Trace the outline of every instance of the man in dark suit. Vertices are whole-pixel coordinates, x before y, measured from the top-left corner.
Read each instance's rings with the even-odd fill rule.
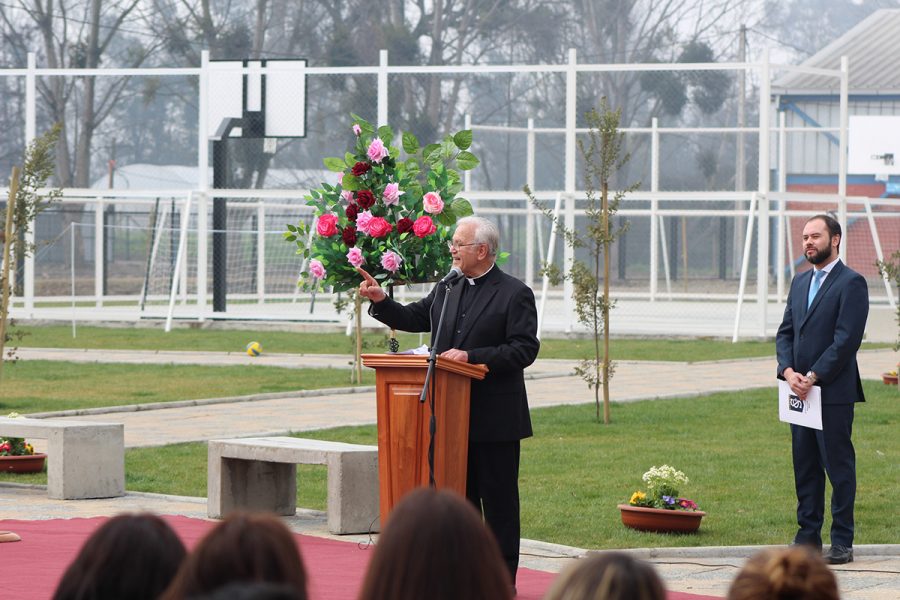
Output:
[[[865,401],[856,358],[863,337],[868,311],[868,291],[865,279],[838,260],[842,233],[840,224],[829,215],[817,215],[808,220],[803,229],[804,256],[815,268],[795,276],[791,285],[783,320],[776,337],[778,377],[787,381],[794,393],[804,400],[813,384],[821,387],[822,407],[822,431],[791,424],[794,473],[797,498],[797,517],[799,528],[793,543],[822,547],[821,529],[824,519],[825,474],[833,487],[831,506],[832,513],[831,546],[825,557],[830,564],[841,564],[853,561],[854,509],[856,486],[855,455],[851,437],[855,403]]]
[[[520,440],[532,436],[532,430],[524,380],[524,369],[536,359],[540,345],[537,335],[537,315],[533,291],[522,282],[502,272],[495,264],[500,232],[490,220],[468,216],[458,221],[450,248],[454,264],[466,277],[450,289],[442,330],[435,348],[441,357],[487,366],[489,371],[483,381],[472,381],[469,432],[467,496],[483,515],[498,541],[514,583],[519,559],[520,521],[518,483]],[[422,300],[404,306],[390,299],[372,277],[360,269],[364,279],[359,288],[361,296],[370,299],[369,315],[393,328],[414,332],[432,331],[437,326],[446,287],[440,283]]]

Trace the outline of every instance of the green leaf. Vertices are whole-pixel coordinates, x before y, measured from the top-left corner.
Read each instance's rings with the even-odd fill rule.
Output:
[[[403,149],[406,153],[411,155],[417,153],[419,148],[419,143],[415,135],[409,132],[404,132],[402,135],[402,145]]]
[[[349,151],[345,153],[344,160],[346,164],[346,166],[352,167],[357,162],[356,157],[354,154]]]
[[[453,137],[453,141],[457,148],[461,150],[467,150],[471,145],[473,136],[471,130],[463,130],[456,133]]]
[[[480,162],[478,158],[473,154],[467,151],[463,151],[458,154],[456,159],[457,167],[461,170],[470,170],[476,167]]]
[[[474,211],[469,201],[464,198],[458,197],[451,202],[452,211],[460,218],[474,214]]]
[[[440,213],[436,216],[436,220],[440,223],[445,226],[452,226],[456,223],[457,217],[453,210],[447,210],[445,205],[445,210]]]
[[[324,165],[329,171],[336,172],[343,172],[347,166],[343,160],[339,158],[335,157],[328,157],[323,160]]]
[[[287,224],[286,226],[289,231],[297,233],[297,227],[291,224]]]
[[[362,189],[361,185],[357,177],[356,177],[351,174],[345,174],[342,181],[342,186],[344,190],[355,191]]]
[[[437,151],[440,150],[440,144],[436,144],[432,143],[425,146],[423,150],[423,160],[427,161],[430,156]]]
[[[381,139],[385,146],[389,146],[393,139],[393,132],[390,126],[385,125],[378,128],[377,132],[377,136]]]

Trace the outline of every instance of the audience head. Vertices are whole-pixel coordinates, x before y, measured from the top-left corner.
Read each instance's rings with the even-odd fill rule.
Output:
[[[274,515],[249,513],[238,511],[230,514],[203,537],[186,559],[165,595],[167,599],[178,600],[208,594],[230,583],[237,582],[264,582],[285,584],[291,586],[303,600],[307,597],[306,590],[306,574],[300,553],[293,536],[285,524]]]
[[[245,582],[232,582],[209,593],[191,596],[189,600],[304,600],[306,596],[297,591],[292,585],[264,582]]]
[[[144,513],[140,514],[122,514],[109,519],[87,539],[77,556],[64,573],[53,596],[54,600],[112,600],[126,598],[137,600],[154,600],[161,595],[175,575],[186,554],[185,547],[173,530],[164,520],[154,514]]]
[[[839,596],[837,581],[821,556],[812,549],[804,546],[793,546],[788,548],[762,551],[750,558],[732,583],[728,595],[728,600],[838,600]]]
[[[604,552],[589,555],[569,567],[558,576],[546,594],[543,600],[665,600],[665,589],[659,577],[651,565],[622,552]]]
[[[473,600],[509,600],[512,593],[510,577],[496,541],[473,506],[461,496],[449,491],[421,488],[410,493],[397,504],[388,518],[367,571],[359,600],[455,600],[461,598]]]

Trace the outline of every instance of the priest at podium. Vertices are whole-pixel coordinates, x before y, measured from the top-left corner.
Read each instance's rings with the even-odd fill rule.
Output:
[[[448,293],[446,312],[436,351],[440,357],[488,366],[489,371],[483,380],[471,382],[468,461],[466,491],[468,499],[480,510],[499,543],[514,585],[519,558],[520,514],[518,484],[520,440],[532,436],[523,370],[535,361],[540,345],[537,335],[537,314],[533,291],[519,280],[504,273],[495,264],[499,243],[499,231],[493,222],[478,216],[459,219],[450,247],[454,267],[464,276],[447,293],[447,283],[439,283],[420,301],[403,305],[389,298],[373,277],[361,269],[360,295],[370,300],[369,315],[392,328],[410,332],[426,332],[437,326],[444,295]]]

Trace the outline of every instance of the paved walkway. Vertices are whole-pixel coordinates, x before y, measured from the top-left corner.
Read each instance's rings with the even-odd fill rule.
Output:
[[[218,438],[273,434],[375,422],[374,389],[362,388],[206,400],[53,414],[67,418],[125,423],[126,447],[138,447]],[[619,361],[610,389],[618,402],[774,387],[774,358],[694,363]],[[25,519],[107,515],[123,511],[143,510],[205,518],[205,499],[131,493],[122,498],[69,502],[48,500],[45,489],[0,483],[0,512],[4,517]],[[720,547],[716,548],[663,548],[632,551],[653,562],[671,590],[722,596],[746,557],[761,549],[757,547]],[[93,362],[145,362],[215,364],[253,364],[294,368],[312,366],[349,367],[348,356],[266,355],[255,358],[235,353],[157,352],[20,349],[21,360],[59,360]],[[900,545],[879,546],[856,546],[856,562],[836,569],[844,599],[900,599]],[[541,360],[527,370],[529,400],[532,407],[593,402],[593,394],[580,378],[572,375],[574,361]],[[537,541],[523,540],[522,566],[556,572],[586,551]],[[860,365],[864,379],[877,379],[896,364],[899,356],[889,350],[861,352]],[[328,537],[322,512],[302,511],[288,521],[296,531]],[[344,540],[366,541],[366,536],[342,536]]]

